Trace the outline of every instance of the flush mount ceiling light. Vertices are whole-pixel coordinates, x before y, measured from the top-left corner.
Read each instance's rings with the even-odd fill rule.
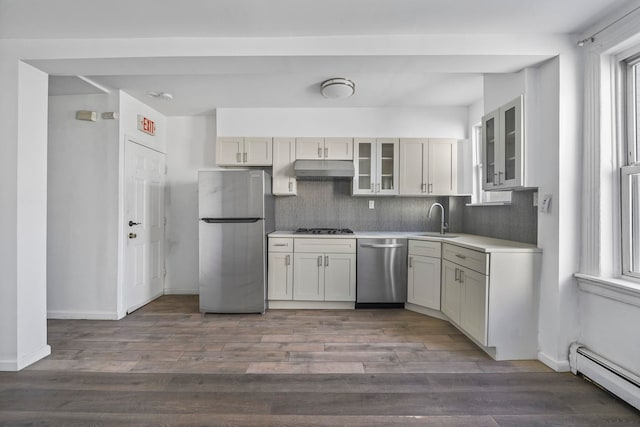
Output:
[[[321,87],[321,92],[324,97],[329,98],[345,98],[351,96],[355,93],[355,86],[354,82],[348,79],[342,78],[333,78],[322,82]]]
[[[173,95],[171,93],[163,92],[156,92],[150,91],[146,93],[149,97],[162,99],[163,100],[169,101],[173,99]]]

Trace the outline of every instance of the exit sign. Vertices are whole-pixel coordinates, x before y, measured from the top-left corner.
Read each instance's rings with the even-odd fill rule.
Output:
[[[155,136],[156,129],[155,122],[148,118],[141,115],[138,115],[138,130],[139,130],[153,136],[154,134]]]

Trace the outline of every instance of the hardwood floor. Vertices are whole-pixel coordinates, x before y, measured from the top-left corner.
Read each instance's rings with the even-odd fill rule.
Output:
[[[584,380],[570,374],[553,372],[537,361],[495,362],[446,322],[403,310],[309,311],[272,310],[263,315],[199,315],[197,296],[164,296],[120,321],[91,321],[49,320],[49,339],[53,355],[18,373],[0,373],[0,425],[102,425],[339,426],[454,425],[483,426],[559,425],[640,425],[639,412]]]

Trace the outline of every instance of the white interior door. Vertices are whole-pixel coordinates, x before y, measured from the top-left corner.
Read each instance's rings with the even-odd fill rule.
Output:
[[[161,153],[128,140],[125,147],[125,256],[125,272],[124,287],[125,305],[127,312],[131,312],[161,295],[164,288],[164,242],[165,238],[164,221],[164,190],[165,156]]]

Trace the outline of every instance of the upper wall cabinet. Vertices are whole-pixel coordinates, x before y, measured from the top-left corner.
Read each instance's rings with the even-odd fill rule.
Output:
[[[221,166],[272,166],[272,138],[264,137],[256,137],[252,138],[246,137],[218,137],[216,144],[216,163]]]
[[[399,139],[390,139],[356,138],[354,141],[354,164],[355,172],[353,182],[353,195],[395,195],[399,194],[398,176],[399,164]]]
[[[458,173],[457,162],[457,139],[439,139],[435,138],[423,139],[411,139],[400,139],[400,195],[423,196],[458,195],[457,177]]]
[[[523,129],[523,95],[489,113],[483,117],[483,162],[484,166],[483,177],[483,187],[484,191],[497,190],[507,190],[524,186],[524,153],[523,148],[524,144]]]
[[[281,196],[284,195],[297,195],[297,182],[295,176],[294,167],[296,152],[295,138],[274,138],[273,143],[273,170],[272,188],[273,195]]]
[[[316,160],[321,159],[344,160],[353,160],[353,138],[296,138],[296,159],[305,159]]]

